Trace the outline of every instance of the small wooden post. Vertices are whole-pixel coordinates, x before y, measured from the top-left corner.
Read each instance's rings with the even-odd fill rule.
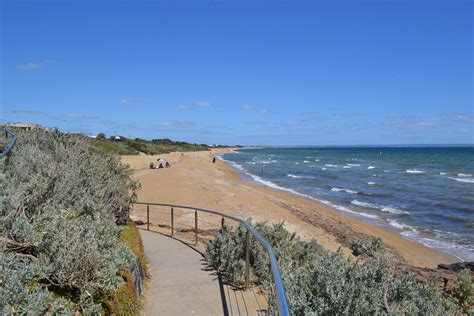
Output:
[[[150,210],[149,204],[147,204],[147,230],[149,230],[150,222],[149,212]]]
[[[221,222],[221,227],[224,228],[225,223],[225,219],[226,218],[222,217]]]
[[[175,208],[171,207],[171,236],[174,236],[174,209]]]
[[[198,243],[198,214],[196,210],[195,212],[195,245],[199,244]]]
[[[247,228],[246,235],[246,248],[245,250],[246,254],[246,258],[245,277],[245,290],[248,291],[249,291],[250,287],[250,232]]]

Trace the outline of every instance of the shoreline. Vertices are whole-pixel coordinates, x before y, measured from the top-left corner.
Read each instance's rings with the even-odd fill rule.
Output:
[[[368,223],[337,211],[313,198],[285,188],[281,190],[243,179],[237,170],[224,160],[218,159],[215,165],[211,163],[213,156],[228,153],[234,149],[214,149],[205,152],[170,153],[157,156],[122,156],[122,161],[130,165],[134,172],[134,177],[142,182],[142,189],[138,194],[139,200],[176,204],[184,204],[219,210],[243,218],[252,218],[257,221],[267,221],[273,223],[284,221],[287,228],[296,233],[303,239],[313,239],[328,250],[335,251],[340,248],[346,255],[351,256],[351,252],[348,246],[350,240],[364,236],[376,236],[381,238],[384,242],[403,262],[421,267],[435,268],[439,264],[461,261],[452,255],[411,240],[386,227]],[[163,157],[171,162],[172,168],[153,170],[148,168],[149,163],[158,157]]]
[[[304,193],[299,192],[291,188],[283,187],[269,180],[263,179],[261,176],[250,173],[241,166],[234,162],[224,158],[224,155],[231,153],[235,150],[244,149],[258,149],[256,148],[232,148],[229,152],[217,155],[221,160],[225,162],[239,174],[243,180],[257,185],[292,194],[305,199],[309,199],[338,213],[363,222],[367,224],[376,226],[396,234],[403,238],[417,243],[451,257],[457,262],[464,262],[465,260],[453,253],[427,245],[415,238],[410,238],[402,234],[403,230],[399,229],[397,225],[392,225],[372,215],[365,213],[353,211],[343,206],[338,206],[335,201],[322,200]]]

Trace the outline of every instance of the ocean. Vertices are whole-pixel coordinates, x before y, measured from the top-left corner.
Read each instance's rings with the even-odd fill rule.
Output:
[[[396,231],[405,237],[451,254],[465,261],[474,261],[474,147],[319,147],[315,148],[288,148],[242,149],[221,157],[238,169],[244,178],[271,187],[314,199],[340,212],[374,224],[386,227]]]

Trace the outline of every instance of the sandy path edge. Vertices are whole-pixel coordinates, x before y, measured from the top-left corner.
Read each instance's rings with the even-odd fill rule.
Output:
[[[236,170],[223,161],[218,160],[216,164],[211,163],[213,155],[227,153],[231,149],[215,149],[210,152],[173,153],[156,156],[122,156],[122,161],[131,166],[135,178],[141,182],[142,187],[138,195],[139,201],[189,205],[216,210],[243,218],[252,218],[258,221],[266,221],[270,223],[285,221],[286,227],[304,239],[314,239],[325,248],[333,251],[340,248],[349,256],[351,251],[346,247],[350,240],[364,235],[380,237],[402,261],[416,266],[433,268],[442,263],[449,263],[460,261],[455,257],[407,239],[400,235],[387,229],[349,217],[315,201],[283,191],[248,182],[242,179]],[[150,162],[155,162],[159,156],[169,160],[173,168],[150,170],[149,166]]]

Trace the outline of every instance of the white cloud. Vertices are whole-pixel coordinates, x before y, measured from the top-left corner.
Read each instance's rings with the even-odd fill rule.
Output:
[[[23,64],[17,65],[17,69],[25,71],[29,71],[36,70],[40,69],[45,68],[46,65],[53,64],[58,64],[58,62],[54,60],[42,60],[44,61],[36,62],[37,63],[31,62]]]
[[[76,113],[69,113],[71,114],[62,115],[64,116],[55,117],[55,119],[66,121],[73,121],[92,120],[99,119],[99,117],[91,115]]]
[[[474,116],[470,115],[455,115],[453,118],[454,120],[467,123],[474,123]]]
[[[142,103],[143,101],[138,99],[132,98],[123,98],[119,100],[119,103],[123,105],[130,105]]]
[[[173,122],[173,124],[177,127],[192,127],[196,125],[196,123],[192,121],[184,120],[178,120]]]
[[[198,108],[203,108],[210,107],[211,105],[211,103],[207,101],[195,101],[193,105]]]
[[[163,129],[170,130],[174,130],[185,129],[196,126],[196,122],[185,120],[174,120],[176,121],[167,122],[163,122],[157,123],[152,126],[152,129],[165,130]]]
[[[415,128],[416,127],[423,128],[431,128],[439,125],[440,123],[440,119],[438,118],[430,118],[428,119],[414,123]]]
[[[178,105],[173,108],[173,109],[177,111],[181,111],[188,110],[189,108],[189,106],[185,105]]]
[[[27,115],[43,116],[47,116],[47,113],[39,111],[29,110],[12,110],[11,112],[12,114]]]
[[[183,111],[197,109],[203,109],[211,107],[213,105],[208,101],[196,101],[189,105],[182,105],[184,104],[177,105],[173,107],[173,110],[178,111]]]
[[[240,107],[243,109],[247,111],[250,111],[255,109],[255,106],[250,104],[244,104]]]
[[[243,104],[242,106],[241,104],[241,109],[245,110],[246,111],[251,111],[260,114],[265,114],[269,113],[269,110],[266,108],[261,108],[256,106],[252,104]]]
[[[407,116],[400,116],[399,118],[391,122],[393,126],[401,131],[418,131],[432,129],[440,125],[441,123],[441,119],[437,117],[425,118],[419,118]]]

